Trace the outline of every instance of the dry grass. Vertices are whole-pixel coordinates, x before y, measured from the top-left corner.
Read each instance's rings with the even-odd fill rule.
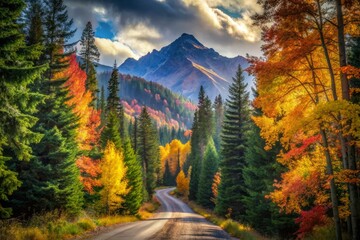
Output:
[[[226,219],[218,216],[211,211],[202,207],[198,205],[193,202],[189,202],[188,205],[197,213],[201,215],[207,219],[209,221],[219,226],[227,232],[232,236],[238,238],[246,240],[256,240],[260,239],[261,240],[267,239],[256,232],[248,226],[235,221],[231,219]]]
[[[152,202],[144,203],[137,216],[124,216],[120,215],[98,216],[90,216],[87,212],[83,212],[77,219],[69,219],[66,215],[60,214],[56,211],[34,216],[28,221],[23,223],[17,220],[10,220],[0,221],[0,240],[50,240],[71,239],[98,229],[102,227],[106,227],[117,224],[132,222],[142,219],[146,219],[152,216],[159,206],[160,205],[156,198]]]

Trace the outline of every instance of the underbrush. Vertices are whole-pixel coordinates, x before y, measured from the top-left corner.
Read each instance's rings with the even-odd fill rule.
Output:
[[[189,202],[188,205],[197,213],[201,215],[207,219],[209,221],[219,226],[227,232],[232,236],[238,238],[246,240],[248,240],[267,239],[256,232],[248,226],[242,224],[231,219],[227,219],[217,216],[214,212],[204,208],[198,205],[193,202]]]
[[[110,215],[102,216],[97,216],[84,211],[76,219],[72,219],[67,216],[56,211],[33,216],[30,220],[21,222],[20,220],[14,219],[0,221],[0,240],[51,240],[70,239],[95,230],[100,228],[123,223],[133,222],[142,219],[146,219],[152,216],[153,214],[158,208],[160,204],[155,198],[152,202],[144,203],[137,216]]]

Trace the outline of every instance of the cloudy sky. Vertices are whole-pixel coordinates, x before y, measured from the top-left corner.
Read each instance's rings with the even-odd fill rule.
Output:
[[[193,34],[196,38],[206,46],[213,48],[221,54],[228,57],[233,57],[239,55],[245,56],[247,54],[260,56],[260,30],[253,26],[250,15],[261,11],[255,0],[112,0],[65,0],[69,16],[74,19],[74,25],[78,30],[73,40],[78,40],[88,20],[92,22],[96,37],[96,44],[101,52],[100,64],[112,65],[116,58],[119,65],[128,57],[138,58],[155,49],[159,49],[175,40],[183,33]]]

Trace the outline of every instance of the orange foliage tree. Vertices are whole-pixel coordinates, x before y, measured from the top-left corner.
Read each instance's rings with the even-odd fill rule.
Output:
[[[254,17],[256,24],[262,28],[264,45],[262,47],[265,58],[250,58],[251,66],[248,70],[257,77],[258,96],[255,101],[255,105],[263,111],[263,116],[254,118],[255,123],[261,128],[261,134],[267,143],[267,148],[271,148],[279,140],[284,148],[284,153],[279,156],[279,160],[290,170],[282,175],[282,180],[275,184],[276,190],[269,196],[277,203],[287,211],[301,212],[302,208],[321,204],[332,207],[336,228],[337,237],[341,239],[340,218],[344,219],[351,213],[353,218],[358,213],[353,209],[350,213],[346,191],[346,184],[357,171],[349,171],[345,140],[350,136],[358,139],[360,123],[359,116],[360,106],[343,99],[339,100],[338,94],[345,91],[342,76],[335,71],[340,72],[341,62],[339,58],[339,46],[333,39],[337,39],[341,24],[331,24],[339,20],[336,16],[336,7],[329,8],[329,1],[315,0],[307,1],[265,0],[260,2],[264,9],[263,13]],[[359,34],[359,29],[354,27],[353,21],[359,18],[359,3],[355,1],[346,1],[348,5],[340,6],[347,14],[344,18],[347,23],[345,30],[346,34]],[[339,176],[346,175],[348,180],[344,181]],[[354,141],[350,143],[359,146],[359,142]],[[326,195],[330,188],[330,196]],[[358,222],[353,227],[358,228]]]
[[[73,107],[73,111],[78,118],[78,123],[77,140],[80,150],[82,150],[82,155],[77,158],[77,165],[81,172],[81,180],[86,191],[90,193],[94,192],[93,187],[102,186],[99,177],[101,171],[99,162],[100,160],[89,157],[89,152],[98,146],[100,135],[99,127],[100,125],[100,112],[91,106],[92,99],[92,95],[90,91],[86,90],[86,73],[80,68],[78,63],[76,60],[76,55],[72,54],[69,58],[70,65],[65,71],[57,73],[56,77],[67,76],[68,78],[65,85],[69,90],[69,95],[70,99],[66,103]]]

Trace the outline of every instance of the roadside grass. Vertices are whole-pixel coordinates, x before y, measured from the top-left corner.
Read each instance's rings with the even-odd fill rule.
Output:
[[[145,219],[150,218],[160,205],[156,198],[151,202],[144,203],[137,216],[112,215],[100,216],[89,214],[89,212],[83,211],[77,219],[71,219],[64,214],[60,214],[57,211],[45,213],[40,215],[35,215],[29,220],[25,222],[16,219],[4,220],[0,221],[0,240],[54,240],[78,238],[85,234],[91,234],[92,231],[97,231],[105,227],[117,224],[133,222]]]
[[[206,209],[200,206],[195,203],[190,201],[188,204],[193,210],[195,212],[201,215],[206,219],[214,224],[219,226],[227,232],[232,236],[240,239],[249,240],[263,240],[268,239],[262,236],[250,227],[246,225],[242,224],[231,219],[226,219],[217,215],[212,211],[208,209]]]

